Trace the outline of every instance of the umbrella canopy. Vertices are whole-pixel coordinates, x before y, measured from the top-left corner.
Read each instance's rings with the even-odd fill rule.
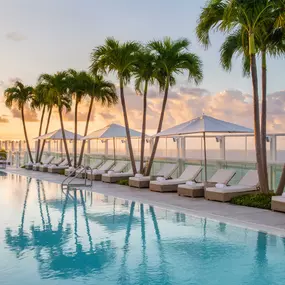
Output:
[[[209,116],[203,115],[192,120],[185,122],[181,124],[165,130],[157,134],[156,136],[163,136],[182,135],[200,133],[252,133],[253,131],[252,129],[228,122],[211,117]]]
[[[126,131],[125,127],[117,124],[111,124],[101,129],[94,131],[88,135],[82,138],[82,140],[102,139],[121,138],[125,138],[126,136]],[[131,129],[130,128],[130,133],[131,137],[141,137],[142,133],[135,130]]]
[[[35,138],[35,139],[40,140],[63,140],[63,138],[61,129],[59,129],[41,136]],[[74,138],[74,133],[66,130],[64,130],[66,139],[69,140],[73,140]],[[78,134],[77,135],[77,139],[81,139],[84,137]]]
[[[205,178],[205,182],[207,182],[207,167],[206,144],[206,136],[205,138],[206,133],[253,133],[252,129],[228,122],[211,117],[209,116],[203,115],[201,116],[173,127],[165,130],[155,135],[161,137],[175,136],[191,134],[202,133],[204,142],[204,156]]]

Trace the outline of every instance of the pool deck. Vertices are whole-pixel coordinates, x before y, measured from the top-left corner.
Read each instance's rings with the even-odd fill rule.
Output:
[[[125,186],[94,181],[93,184],[92,189],[86,187],[86,190],[120,198],[148,204],[162,208],[181,212],[199,217],[203,217],[218,221],[267,233],[285,237],[285,214],[266,210],[240,206],[232,205],[232,204],[208,201],[203,198],[187,198],[178,196],[176,193],[162,193],[152,192],[147,189],[138,189]],[[4,170],[8,173],[17,174],[55,183],[60,184],[67,177],[60,175],[26,170],[24,169],[8,168]],[[82,183],[82,179],[75,179],[74,183]]]

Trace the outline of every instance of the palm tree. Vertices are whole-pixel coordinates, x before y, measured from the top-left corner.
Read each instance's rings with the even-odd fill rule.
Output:
[[[31,102],[33,98],[34,91],[33,87],[29,86],[25,86],[24,84],[19,81],[16,81],[13,87],[9,88],[6,89],[4,94],[5,98],[5,103],[8,108],[11,108],[15,103],[21,112],[21,116],[23,127],[29,158],[32,163],[33,163],[33,158],[31,153],[29,141],[26,128],[24,110],[25,105]]]
[[[69,69],[68,72],[68,88],[69,92],[73,97],[75,101],[75,106],[74,127],[74,168],[78,167],[77,166],[77,128],[78,122],[77,118],[78,112],[78,106],[81,102],[84,96],[86,96],[86,91],[85,89],[88,77],[87,73],[84,71],[77,72],[77,71],[73,69]]]
[[[44,74],[40,75],[39,79],[39,83],[46,84],[48,87],[48,95],[50,102],[51,106],[56,106],[58,109],[62,133],[63,141],[68,162],[69,166],[71,166],[71,161],[68,149],[65,133],[62,113],[65,107],[65,109],[70,112],[71,108],[72,100],[70,95],[68,92],[68,83],[67,76],[68,76],[67,72],[59,72],[53,75],[48,74]]]
[[[39,131],[38,136],[41,136],[42,132],[43,123],[46,109],[47,105],[47,91],[48,91],[45,85],[41,84],[38,84],[34,89],[34,95],[31,104],[31,108],[34,110],[41,110],[42,108],[42,113],[41,115]],[[36,162],[39,162],[40,148],[40,141],[39,139],[37,143],[36,158]]]
[[[265,174],[265,182],[267,186],[268,184],[267,160],[266,155],[266,126],[267,118],[266,120],[267,110],[267,101],[266,97],[267,93],[267,54],[272,57],[279,56],[285,52],[285,45],[283,41],[284,37],[284,31],[278,28],[276,29],[273,22],[271,25],[267,25],[265,29],[261,29],[258,34],[256,41],[256,47],[257,51],[261,54],[262,64],[262,87],[261,118],[261,147],[263,155],[263,162]],[[250,61],[248,53],[248,37],[242,33],[247,33],[241,29],[238,29],[228,36],[223,44],[220,49],[221,53],[221,64],[225,70],[230,71],[232,66],[232,59],[235,54],[242,55],[243,59],[243,73],[246,77],[250,75]]]
[[[254,125],[255,142],[257,165],[258,172],[261,185],[261,192],[268,193],[268,185],[266,177],[266,172],[264,162],[266,162],[266,154],[261,141],[261,135],[259,111],[258,80],[257,76],[256,55],[258,52],[257,40],[261,30],[272,22],[270,14],[271,5],[268,0],[262,0],[257,3],[256,1],[252,0],[245,1],[241,0],[210,0],[203,9],[198,21],[198,25],[196,31],[198,38],[202,44],[206,47],[210,46],[209,32],[212,30],[218,30],[225,33],[231,33],[237,29],[240,29],[243,37],[248,39],[243,40],[243,48],[242,52],[249,56],[249,60],[253,91]],[[267,118],[263,116],[263,121]],[[267,129],[263,127],[263,132]],[[264,133],[262,137],[267,136]]]
[[[169,88],[176,83],[175,79],[175,75],[184,72],[188,72],[188,80],[194,80],[195,84],[201,83],[203,77],[202,68],[202,63],[197,55],[188,51],[190,43],[188,39],[181,39],[174,41],[167,37],[162,41],[153,41],[149,43],[149,47],[157,60],[155,61],[156,67],[155,76],[160,84],[160,89],[164,91],[164,96],[160,118],[157,130],[157,133],[162,130],[163,121],[168,97]],[[146,172],[146,175],[149,175],[151,170],[157,147],[159,141],[159,137],[156,137]]]
[[[143,173],[145,143],[146,129],[147,102],[148,85],[154,83],[155,77],[155,57],[148,48],[144,48],[138,53],[137,57],[137,61],[135,65],[134,75],[135,77],[135,87],[137,92],[141,95],[143,95],[143,109],[142,130],[141,143],[140,166],[140,173]]]
[[[134,70],[134,66],[136,62],[137,56],[136,58],[137,53],[140,49],[140,45],[135,42],[131,42],[121,43],[113,38],[107,38],[104,45],[95,48],[92,54],[91,62],[91,71],[95,76],[99,72],[104,74],[112,72],[116,74],[119,80],[120,90],[120,96],[122,107],[127,139],[132,167],[134,173],[137,173],[135,162],[131,139],[129,125],[125,100],[124,91],[124,86],[129,83]]]
[[[116,90],[114,84],[109,81],[105,80],[102,76],[95,76],[87,74],[88,78],[87,84],[85,90],[86,94],[91,98],[85,126],[84,136],[86,136],[88,132],[89,123],[91,118],[92,108],[93,110],[94,101],[96,102],[100,102],[102,106],[107,105],[108,107],[118,102],[118,98],[116,94]],[[86,142],[85,139],[82,143],[81,150],[78,162],[78,165],[81,165],[83,158],[84,150]]]

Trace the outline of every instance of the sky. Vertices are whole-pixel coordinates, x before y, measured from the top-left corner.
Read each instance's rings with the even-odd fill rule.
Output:
[[[212,46],[206,51],[197,41],[195,34],[196,22],[205,0],[180,0],[176,1],[168,0],[119,0],[60,0],[0,0],[0,107],[0,138],[22,138],[23,134],[19,113],[14,107],[11,111],[5,107],[3,97],[3,90],[16,79],[20,79],[26,84],[35,84],[39,75],[43,73],[52,73],[69,68],[81,70],[87,70],[90,64],[90,54],[93,48],[104,43],[105,38],[111,36],[121,41],[134,40],[145,43],[154,39],[161,39],[165,36],[169,36],[174,39],[185,37],[191,41],[190,51],[198,54],[203,62],[204,81],[198,86],[189,83],[186,76],[178,76],[177,85],[172,89],[165,119],[164,127],[169,127],[204,113],[251,127],[252,123],[251,80],[242,76],[240,59],[236,59],[233,64],[233,70],[229,73],[224,71],[221,67],[219,61],[219,49],[225,36],[219,34],[211,34]],[[285,132],[282,124],[285,102],[284,80],[283,76],[284,58],[269,59],[268,66],[268,127],[271,132]],[[123,123],[120,104],[110,109],[95,106],[89,131],[97,129],[113,122]],[[127,86],[127,91],[130,126],[139,130],[141,123],[141,98],[136,95],[132,86]],[[156,127],[160,110],[162,98],[156,87],[151,87],[148,106],[148,129],[152,132]],[[39,115],[26,108],[28,130],[31,137],[36,136],[39,122]],[[80,133],[83,129],[88,102],[84,102],[81,107],[81,119],[79,125]],[[73,113],[66,115],[66,129],[73,130]],[[51,130],[59,128],[58,115],[54,112],[51,125]],[[111,77],[116,84],[116,79]]]

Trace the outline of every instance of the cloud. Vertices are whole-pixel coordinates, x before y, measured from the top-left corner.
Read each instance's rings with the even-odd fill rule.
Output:
[[[27,39],[27,37],[19,32],[13,31],[15,32],[8,32],[6,35],[6,39],[9,40],[17,42],[23,41]]]
[[[1,117],[0,115],[0,123],[9,123],[9,121],[6,117],[6,115],[2,115]]]
[[[24,107],[24,111],[25,121],[28,122],[34,122],[38,121],[37,114],[35,111],[30,109],[30,108],[26,106]],[[16,106],[12,106],[12,108],[10,110],[12,114],[13,118],[21,118],[21,112]]]

